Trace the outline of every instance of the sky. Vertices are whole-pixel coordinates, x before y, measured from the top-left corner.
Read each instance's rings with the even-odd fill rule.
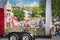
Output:
[[[27,6],[31,5],[29,6],[35,5],[36,6],[37,5],[38,6],[40,2],[39,0],[22,0],[23,5]],[[22,4],[21,3],[20,0],[10,0],[10,2],[13,6],[18,5]]]

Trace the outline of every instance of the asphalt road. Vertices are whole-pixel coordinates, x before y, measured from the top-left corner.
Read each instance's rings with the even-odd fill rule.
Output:
[[[53,39],[43,38],[38,38],[34,40],[60,40],[60,36],[56,36],[58,37],[55,36],[53,37],[51,38]],[[0,38],[0,40],[8,40],[8,38]]]
[[[34,40],[60,40],[60,36],[56,36],[58,37],[55,36],[53,37],[51,38],[53,39],[47,38],[38,38]]]

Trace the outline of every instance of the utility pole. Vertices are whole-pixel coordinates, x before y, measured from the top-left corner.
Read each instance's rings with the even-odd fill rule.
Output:
[[[52,18],[52,14],[51,16],[52,12],[51,5],[51,0],[46,0],[46,22],[45,31],[45,35],[50,35],[50,30]]]

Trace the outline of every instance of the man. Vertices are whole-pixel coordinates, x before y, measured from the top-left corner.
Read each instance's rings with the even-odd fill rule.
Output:
[[[41,18],[40,17],[39,26],[39,27],[43,27],[44,23],[43,19]]]

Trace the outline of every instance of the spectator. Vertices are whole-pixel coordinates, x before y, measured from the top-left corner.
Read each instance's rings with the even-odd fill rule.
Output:
[[[38,27],[38,24],[36,20],[35,23],[35,27]]]
[[[39,26],[39,27],[43,27],[44,23],[43,19],[41,18],[40,17]]]
[[[55,28],[53,27],[55,27],[53,22],[52,24],[51,22],[51,35],[55,35]]]

